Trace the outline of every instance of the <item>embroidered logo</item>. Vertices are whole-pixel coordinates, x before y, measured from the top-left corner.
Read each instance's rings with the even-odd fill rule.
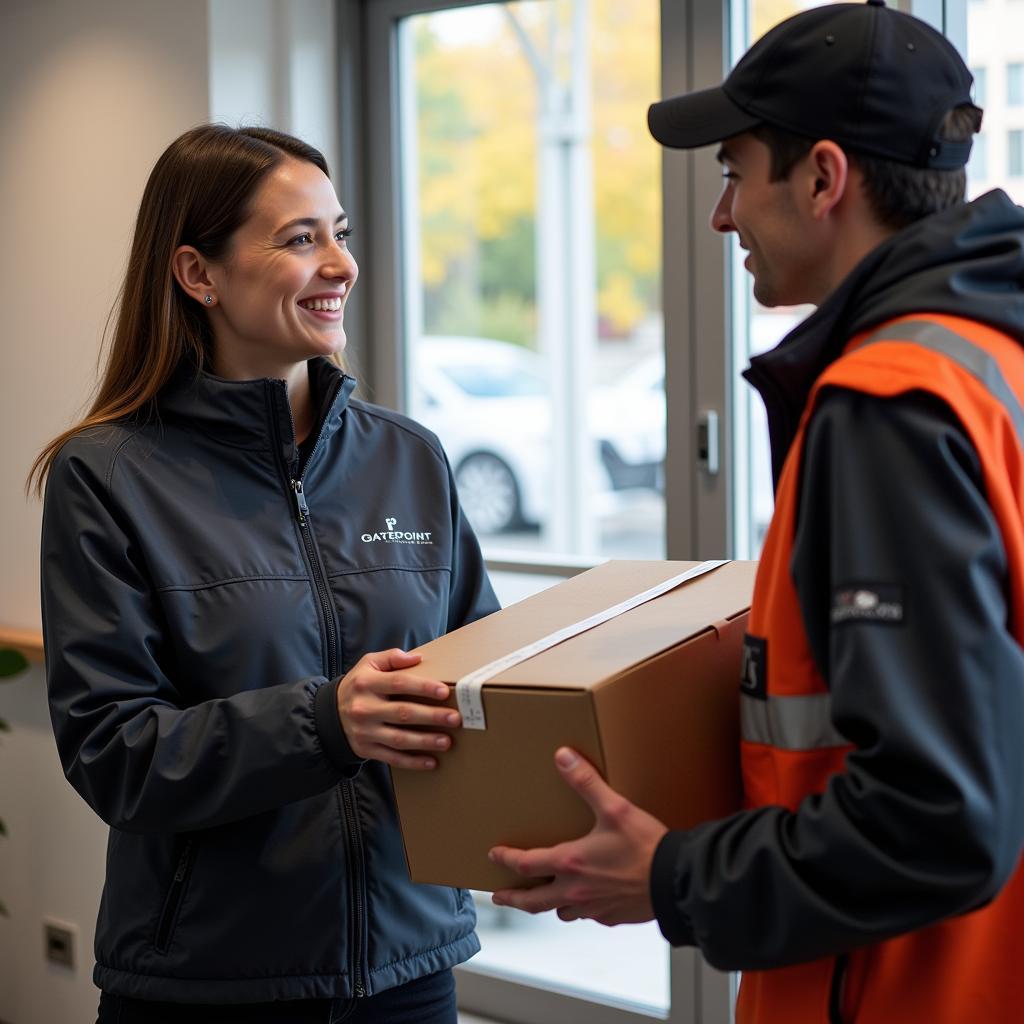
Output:
[[[741,693],[762,700],[767,700],[767,671],[766,638],[745,634],[744,639],[743,654],[740,683]]]
[[[432,532],[422,531],[403,531],[394,529],[398,523],[397,517],[385,517],[386,530],[381,532],[364,533],[360,536],[363,543],[373,543],[373,542],[428,545],[433,544],[432,537]]]
[[[905,614],[903,588],[898,584],[872,584],[848,585],[838,588],[833,594],[830,618],[832,625],[840,625],[854,622],[899,625],[904,621]]]

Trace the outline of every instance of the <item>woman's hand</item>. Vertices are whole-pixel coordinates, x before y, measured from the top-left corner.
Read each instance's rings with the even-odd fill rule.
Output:
[[[449,687],[439,681],[421,677],[405,671],[421,662],[421,656],[392,649],[364,655],[342,680],[337,690],[338,710],[341,724],[351,748],[360,758],[380,760],[397,767],[419,770],[433,769],[437,763],[431,753],[448,749],[452,742],[448,735],[430,730],[438,727],[457,728],[461,722],[460,714],[452,708],[431,706],[401,699],[411,696],[443,702],[449,695]]]

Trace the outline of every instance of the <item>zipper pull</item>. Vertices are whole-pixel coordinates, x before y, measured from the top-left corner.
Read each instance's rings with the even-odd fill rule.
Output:
[[[188,840],[184,847],[173,879],[175,883],[179,883],[183,881],[187,867],[192,845],[192,841]]]
[[[291,482],[297,509],[299,523],[302,527],[306,525],[309,512],[308,506],[304,497],[302,481],[294,478]]]

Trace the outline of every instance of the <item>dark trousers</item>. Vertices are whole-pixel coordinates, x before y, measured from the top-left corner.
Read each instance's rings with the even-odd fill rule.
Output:
[[[343,1024],[456,1024],[455,982],[452,970],[446,970],[369,997],[358,999],[315,999],[252,1004],[223,1005],[162,1003],[127,998],[101,993],[97,1024]]]

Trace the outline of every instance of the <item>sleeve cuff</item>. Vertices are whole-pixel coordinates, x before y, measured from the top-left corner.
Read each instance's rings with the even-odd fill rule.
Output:
[[[352,751],[341,724],[337,707],[337,692],[341,677],[320,686],[315,693],[313,707],[315,727],[322,747],[329,760],[347,777],[354,777],[360,770],[364,762]]]
[[[677,878],[687,835],[681,831],[670,831],[663,838],[656,850],[652,864],[650,888],[651,902],[660,930],[667,941],[674,946],[695,945],[694,931],[690,919],[681,909],[679,905]]]

